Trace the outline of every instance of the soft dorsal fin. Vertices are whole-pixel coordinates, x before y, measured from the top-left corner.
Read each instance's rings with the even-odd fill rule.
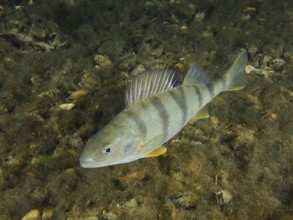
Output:
[[[143,73],[136,76],[126,88],[125,95],[125,99],[126,107],[137,103],[160,92],[166,91],[171,89],[177,86],[178,84],[176,72],[173,70],[157,70],[153,71],[147,71]]]
[[[183,85],[184,84],[209,84],[211,80],[210,79],[209,75],[206,72],[202,67],[195,63],[192,63],[192,64],[189,69],[184,79]]]

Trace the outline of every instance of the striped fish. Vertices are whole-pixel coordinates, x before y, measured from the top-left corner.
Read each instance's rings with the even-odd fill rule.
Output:
[[[182,84],[178,85],[176,73],[170,70],[160,71],[149,71],[141,74],[134,78],[131,83],[127,86],[125,98],[126,102],[126,109],[121,112],[108,124],[96,134],[90,137],[80,157],[80,165],[85,168],[101,167],[129,162],[137,160],[141,158],[157,156],[166,153],[166,148],[161,146],[179,132],[188,122],[191,118],[196,117],[196,119],[209,117],[205,107],[213,98],[223,91],[228,91],[237,90],[243,88],[246,81],[244,68],[247,64],[247,54],[246,50],[242,50],[233,65],[219,81],[211,82],[209,77],[202,68],[194,64],[192,64]]]

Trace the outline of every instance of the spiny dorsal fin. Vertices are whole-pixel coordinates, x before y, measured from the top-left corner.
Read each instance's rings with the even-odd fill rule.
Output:
[[[126,107],[135,104],[156,94],[160,92],[167,91],[177,86],[178,84],[176,72],[173,70],[157,70],[153,71],[147,71],[143,73],[136,76],[126,88],[125,95],[125,99]]]
[[[209,84],[210,82],[211,81],[209,76],[202,67],[195,63],[192,63],[192,64],[189,69],[184,79],[184,80],[183,84]]]

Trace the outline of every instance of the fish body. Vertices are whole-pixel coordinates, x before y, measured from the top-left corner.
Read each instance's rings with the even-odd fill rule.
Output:
[[[80,166],[87,168],[102,167],[117,164],[126,163],[147,157],[157,156],[166,152],[166,148],[161,146],[179,132],[188,122],[191,118],[196,117],[196,119],[209,117],[205,107],[215,96],[224,91],[228,91],[237,90],[243,88],[246,80],[244,70],[247,63],[247,54],[246,50],[242,50],[233,65],[224,75],[222,79],[214,82],[211,81],[203,69],[195,64],[192,64],[182,84],[178,85],[175,72],[170,70],[146,72],[137,76],[126,89],[126,109],[119,113],[113,120],[97,133],[89,139],[80,157]]]

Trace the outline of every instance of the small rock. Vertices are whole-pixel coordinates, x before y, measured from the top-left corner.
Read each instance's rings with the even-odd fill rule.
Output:
[[[65,152],[63,148],[56,148],[53,153],[53,154],[52,158],[55,159],[57,159],[63,156],[64,156]]]
[[[89,90],[88,90],[80,89],[82,90],[78,90],[72,93],[71,94],[69,97],[69,99],[76,100],[77,100],[86,95],[89,93]]]
[[[218,126],[220,121],[219,122],[219,118],[215,116],[211,116],[211,124],[215,127],[217,127]]]
[[[32,84],[36,87],[40,87],[42,82],[42,81],[39,76],[35,75],[30,78],[32,79],[30,79]]]
[[[232,194],[228,191],[226,190],[222,190],[216,193],[216,199],[218,203],[221,207],[226,204],[230,202],[233,198]]]
[[[199,12],[195,14],[194,19],[194,20],[198,22],[202,22],[205,17],[205,13],[203,12]]]
[[[116,214],[110,212],[106,214],[105,213],[105,218],[108,220],[117,220],[118,218]]]
[[[184,25],[180,27],[181,32],[186,33],[188,31],[188,27],[185,25]]]
[[[250,74],[257,69],[255,67],[251,65],[247,65],[245,68],[245,70],[246,74]]]
[[[283,70],[285,63],[285,61],[284,60],[280,58],[275,58],[277,59],[273,59],[270,63],[270,65],[274,71],[278,72]]]
[[[267,66],[269,66],[269,64],[272,59],[272,57],[268,55],[265,55],[262,60],[262,62],[261,60],[262,65]]]
[[[281,49],[273,49],[272,48],[271,53],[274,58],[279,58],[283,55],[284,51]]]
[[[32,6],[34,4],[34,0],[29,0],[28,3],[29,6]]]
[[[289,65],[293,65],[293,53],[289,52],[284,52],[284,59],[285,59],[287,64]]]
[[[190,192],[189,192],[178,195],[174,196],[173,196],[172,200],[176,207],[182,207],[186,209],[195,208],[197,204],[198,200],[197,196],[194,194]]]
[[[0,17],[1,17],[5,14],[4,9],[4,7],[0,5]]]
[[[68,110],[72,109],[75,105],[74,103],[63,103],[65,104],[60,104],[59,107],[60,108],[64,110]]]
[[[231,193],[225,190],[223,190],[222,193],[223,201],[225,204],[231,201],[233,197]]]
[[[256,12],[258,10],[254,7],[251,7],[247,6],[246,9],[245,7],[243,11],[246,13],[247,13],[251,14]]]
[[[248,50],[249,55],[254,58],[255,58],[258,53],[260,52],[258,48],[255,46],[251,46]]]
[[[135,199],[132,199],[128,201],[123,205],[129,209],[136,209],[138,205]]]
[[[69,137],[68,139],[68,143],[70,147],[77,148],[79,148],[83,146],[84,144],[84,143],[81,137],[75,134],[74,135]]]
[[[96,75],[98,74],[88,73],[90,72],[85,72],[82,76],[81,80],[79,84],[80,86],[87,87],[94,87],[96,88],[100,86],[101,82],[100,78]]]
[[[110,60],[107,56],[99,55],[99,54],[95,56],[95,60],[96,64],[95,68],[99,70],[99,69],[103,68],[110,67],[112,66],[112,62]]]
[[[213,37],[213,33],[209,31],[204,31],[201,33],[201,37],[206,38],[212,38]]]
[[[38,209],[34,209],[30,211],[26,214],[25,213],[25,217],[24,215],[21,220],[40,220],[41,218],[41,213]]]
[[[7,113],[8,111],[8,109],[4,103],[0,103],[0,113]]]
[[[46,162],[46,157],[44,156],[39,156],[41,155],[37,156],[36,156],[31,159],[31,165],[37,166],[41,164],[44,164],[45,160]]]
[[[49,220],[53,219],[53,216],[54,214],[52,209],[47,207],[46,209],[45,207],[42,213],[42,220]]]
[[[69,168],[65,170],[60,174],[60,178],[59,180],[63,183],[64,183],[69,187],[74,187],[76,184],[78,180],[78,175],[75,169],[76,168]]]
[[[133,76],[135,76],[147,70],[145,68],[142,64],[137,65],[132,71],[131,74]]]

